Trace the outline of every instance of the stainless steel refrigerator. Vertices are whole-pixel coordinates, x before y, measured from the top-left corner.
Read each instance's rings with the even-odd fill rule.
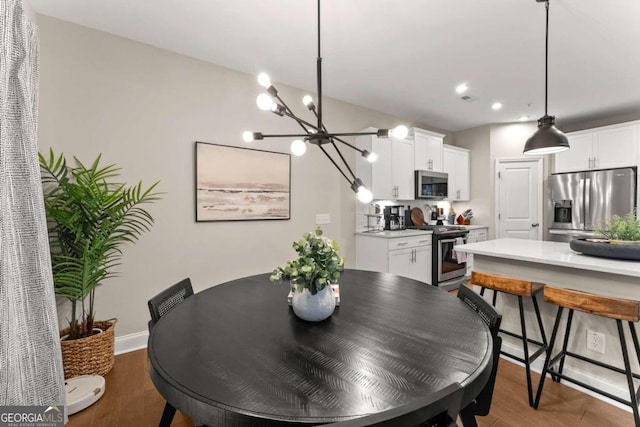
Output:
[[[636,189],[637,181],[635,168],[622,168],[596,171],[554,174],[549,176],[548,180],[549,196],[547,224],[548,228],[548,240],[566,242],[576,238],[597,236],[595,229],[604,225],[606,221],[614,215],[624,216],[636,208]]]

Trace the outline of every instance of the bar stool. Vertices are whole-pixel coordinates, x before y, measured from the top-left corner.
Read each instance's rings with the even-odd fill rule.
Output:
[[[468,285],[476,285],[481,287],[480,295],[484,295],[485,289],[493,290],[493,305],[495,307],[497,292],[518,296],[518,300],[521,328],[521,335],[500,328],[499,332],[520,339],[522,342],[524,358],[518,356],[501,350],[501,354],[520,362],[525,365],[529,404],[532,408],[534,404],[530,364],[540,356],[545,353],[548,347],[546,338],[536,297],[544,288],[544,284],[501,276],[473,271],[470,279]],[[533,303],[542,342],[527,337],[526,325],[525,321],[523,303],[523,297],[530,297]],[[529,352],[529,343],[538,346],[538,349],[531,354]]]
[[[547,286],[544,290],[544,301],[559,306],[551,337],[549,356],[545,362],[535,402],[534,409],[538,407],[546,374],[550,373],[553,380],[560,382],[561,378],[592,391],[624,404],[632,407],[635,425],[640,427],[640,417],[638,409],[638,390],[634,388],[633,378],[640,379],[640,375],[633,373],[630,364],[626,340],[624,334],[622,321],[628,321],[629,328],[637,358],[640,364],[640,351],[638,339],[634,323],[640,319],[640,301],[622,299],[598,295],[575,290],[551,287]],[[623,369],[568,351],[567,346],[569,338],[574,310],[616,320],[621,345],[625,368]],[[564,362],[567,355],[625,375],[627,379],[630,396],[630,402],[621,398],[569,377],[563,373]],[[553,347],[556,339],[559,325],[564,308],[569,309],[568,314],[566,328],[562,349],[557,355],[551,356]],[[557,370],[553,367],[559,363]]]

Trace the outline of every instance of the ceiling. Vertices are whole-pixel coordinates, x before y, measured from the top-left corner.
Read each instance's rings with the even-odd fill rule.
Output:
[[[533,121],[544,114],[544,52],[545,6],[533,0],[401,0],[322,0],[322,19],[323,95],[332,97],[446,131],[457,131],[491,123],[513,122],[526,113]],[[267,71],[275,84],[282,83],[316,93],[317,5],[314,0],[108,0],[26,0],[36,12],[94,28],[251,74]],[[556,116],[559,125],[603,118],[614,115],[640,111],[640,0],[551,0],[549,44],[549,114]],[[463,101],[453,88],[461,82],[468,82],[470,101]],[[505,104],[500,111],[493,111],[490,106],[495,100]],[[291,106],[295,100],[285,100]]]

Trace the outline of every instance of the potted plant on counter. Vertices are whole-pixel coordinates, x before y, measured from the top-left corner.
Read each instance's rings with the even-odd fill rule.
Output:
[[[604,228],[595,230],[600,234],[601,234],[607,238],[611,244],[632,245],[636,245],[640,246],[640,222],[637,218],[635,212],[631,212],[623,217],[615,215],[606,223]]]
[[[112,368],[114,355],[114,321],[95,321],[95,292],[97,287],[116,274],[114,268],[120,264],[123,244],[136,242],[144,231],[148,231],[153,223],[153,217],[141,206],[159,200],[159,193],[154,192],[157,182],[145,189],[140,182],[131,187],[117,181],[120,169],[113,165],[102,166],[100,154],[91,166],[86,166],[74,157],[77,167],[68,166],[63,154],[56,156],[51,149],[48,158],[39,153],[43,185],[45,210],[47,214],[53,278],[56,295],[67,298],[71,303],[71,314],[67,328],[61,332],[61,340],[65,378],[81,375],[104,375]]]
[[[313,232],[304,233],[303,239],[294,242],[293,247],[298,255],[298,259],[287,261],[285,266],[277,267],[270,276],[271,281],[289,280],[291,284],[293,294],[292,305],[294,312],[298,317],[308,321],[320,321],[329,317],[335,309],[335,297],[330,285],[336,283],[344,266],[344,259],[340,257],[337,242],[324,236],[321,227],[316,226]]]

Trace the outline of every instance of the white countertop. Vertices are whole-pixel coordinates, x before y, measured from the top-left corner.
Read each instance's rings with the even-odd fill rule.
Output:
[[[568,243],[505,238],[455,246],[457,251],[486,256],[531,262],[558,266],[630,276],[640,277],[640,262],[610,259],[590,256],[575,252],[571,250]]]
[[[422,230],[408,229],[406,230],[389,230],[374,232],[356,232],[355,234],[359,236],[364,236],[380,238],[402,238],[407,237],[427,235],[431,235],[433,231],[427,230]]]
[[[455,224],[458,226],[463,227],[466,229],[472,230],[479,229],[486,229],[489,227],[486,225],[463,225]]]

